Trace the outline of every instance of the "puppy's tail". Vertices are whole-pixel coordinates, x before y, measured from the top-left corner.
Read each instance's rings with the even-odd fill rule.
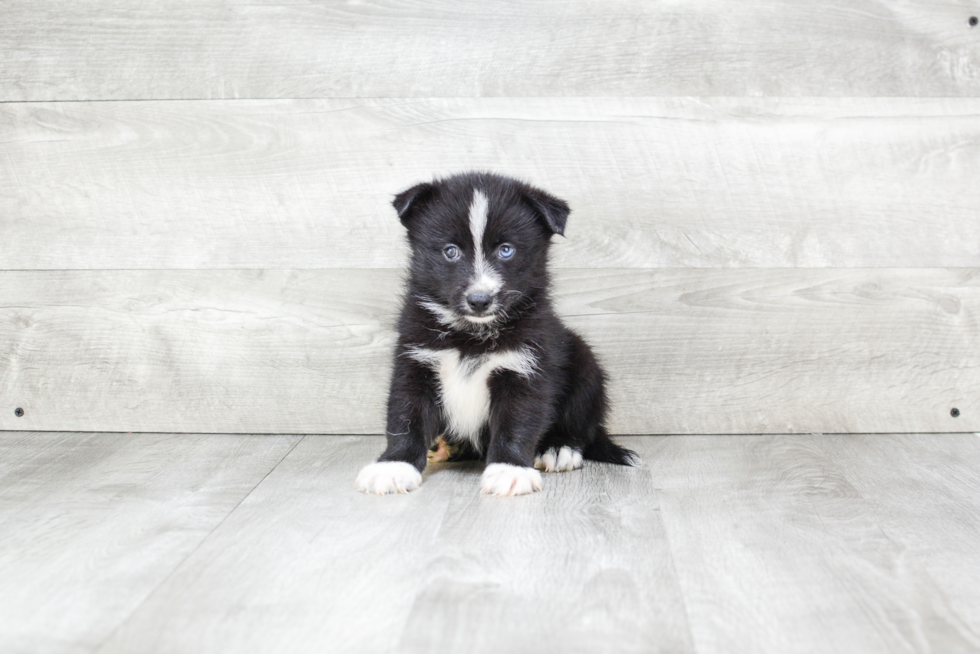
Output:
[[[598,428],[596,438],[583,450],[583,457],[590,460],[628,466],[642,466],[642,460],[634,451],[620,446],[613,442],[604,428]]]

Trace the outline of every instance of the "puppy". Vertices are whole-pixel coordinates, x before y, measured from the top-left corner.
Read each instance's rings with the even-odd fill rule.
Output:
[[[540,471],[563,472],[581,468],[584,459],[624,465],[639,465],[636,453],[612,443],[604,426],[607,405],[603,371],[583,339],[563,325],[553,311],[549,294],[548,253],[552,235],[563,233],[570,209],[564,201],[516,180],[488,173],[468,173],[417,185],[397,195],[392,202],[407,233],[412,252],[408,285],[400,316],[387,413],[387,448],[377,461],[361,469],[354,486],[370,494],[404,493],[419,488],[430,447],[436,459],[483,458],[487,463],[481,479],[482,493],[505,496],[526,494],[543,489]]]

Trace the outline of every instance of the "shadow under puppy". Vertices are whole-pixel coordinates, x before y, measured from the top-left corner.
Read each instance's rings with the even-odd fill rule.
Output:
[[[387,413],[387,448],[377,461],[362,468],[354,486],[371,494],[403,493],[419,488],[430,447],[436,459],[485,458],[487,465],[481,479],[481,492],[497,495],[521,495],[542,489],[540,472],[562,472],[581,468],[583,458],[623,465],[639,465],[636,453],[612,443],[604,426],[607,405],[603,371],[583,339],[563,325],[553,311],[549,295],[548,254],[552,234],[562,235],[570,209],[564,201],[516,180],[488,173],[468,173],[417,185],[397,195],[393,203],[407,232],[412,253],[409,279],[400,318]]]

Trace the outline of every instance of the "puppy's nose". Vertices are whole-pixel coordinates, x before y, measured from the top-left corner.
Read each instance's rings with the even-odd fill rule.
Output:
[[[471,310],[477,313],[482,313],[488,308],[492,301],[492,297],[488,294],[480,293],[471,293],[466,296],[467,303]]]

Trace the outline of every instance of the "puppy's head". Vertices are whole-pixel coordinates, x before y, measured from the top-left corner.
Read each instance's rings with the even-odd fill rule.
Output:
[[[486,173],[468,173],[429,183],[419,184],[397,195],[392,203],[407,230],[412,251],[411,270],[412,299],[433,314],[443,324],[454,329],[478,332],[502,323],[517,314],[518,309],[530,308],[547,287],[547,258],[551,235],[563,233],[569,210],[565,202],[540,190],[513,179]]]

